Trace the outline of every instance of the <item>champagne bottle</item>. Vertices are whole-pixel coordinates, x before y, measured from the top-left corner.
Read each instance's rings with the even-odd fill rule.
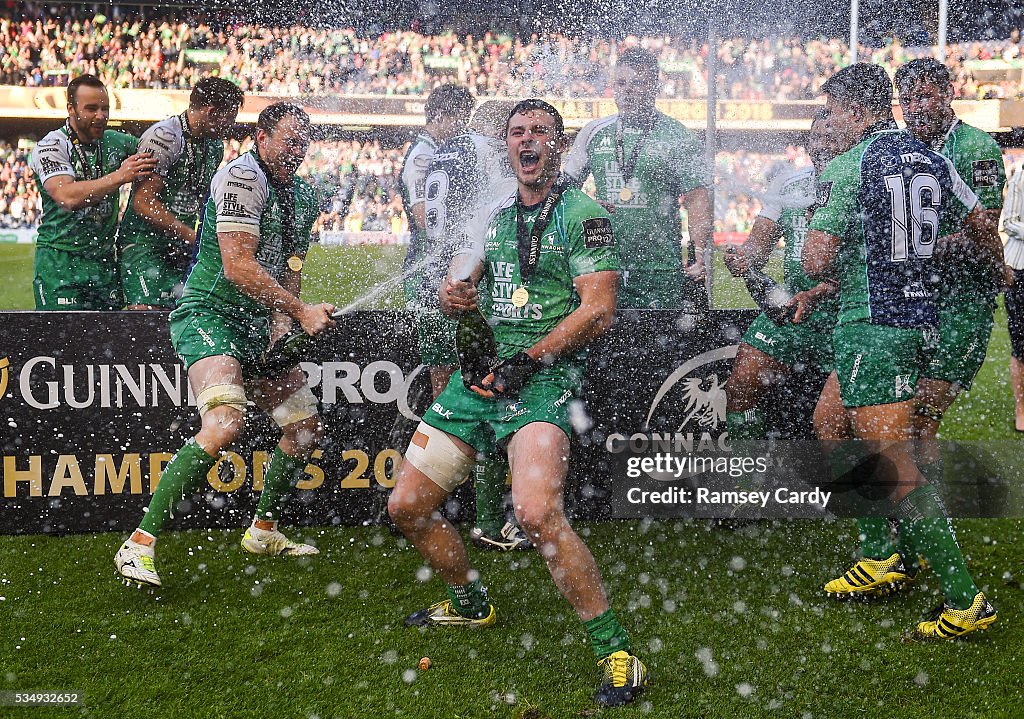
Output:
[[[309,344],[314,338],[306,333],[299,323],[295,322],[293,328],[261,354],[257,371],[259,376],[270,377],[278,377],[282,375],[300,362],[308,352]],[[338,310],[330,316],[335,320],[342,316]]]
[[[496,342],[491,328],[478,307],[464,313],[459,318],[456,330],[456,350],[462,372],[463,383],[468,388],[475,384],[479,386],[483,380],[499,362]]]
[[[787,306],[793,295],[773,279],[759,270],[749,269],[744,279],[751,298],[773,323],[780,325],[789,323],[792,319],[795,308]]]

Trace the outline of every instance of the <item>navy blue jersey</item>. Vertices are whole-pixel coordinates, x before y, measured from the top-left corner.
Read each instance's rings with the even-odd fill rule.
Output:
[[[939,237],[956,232],[979,200],[957,173],[949,159],[933,151],[904,130],[888,129],[874,132],[854,148],[832,161],[821,177],[818,190],[820,206],[810,223],[810,229],[821,230],[842,240],[836,262],[840,277],[840,324],[860,320],[898,328],[925,328],[937,324],[936,290],[939,279],[938,268],[933,256]]]

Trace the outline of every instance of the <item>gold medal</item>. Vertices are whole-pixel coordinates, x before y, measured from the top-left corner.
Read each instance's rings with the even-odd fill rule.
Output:
[[[287,265],[289,269],[295,272],[301,271],[303,267],[303,260],[296,255],[290,256],[287,261]]]
[[[633,190],[627,187],[623,187],[619,192],[619,197],[620,201],[626,203],[630,202],[633,197]]]
[[[511,299],[513,305],[518,308],[521,308],[525,306],[529,300],[530,295],[527,289],[523,287],[520,287],[513,292]]]

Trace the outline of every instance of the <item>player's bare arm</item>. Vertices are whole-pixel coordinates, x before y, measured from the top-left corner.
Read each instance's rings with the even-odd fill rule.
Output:
[[[594,340],[606,331],[614,321],[619,273],[614,271],[600,271],[579,276],[574,279],[574,286],[581,300],[580,306],[566,317],[548,334],[526,351],[503,361],[486,377],[480,387],[472,387],[473,391],[486,397],[518,391],[527,377],[544,366],[552,364],[560,357],[574,353]]]
[[[439,292],[439,301],[441,310],[446,316],[455,317],[462,313],[476,309],[478,297],[477,286],[483,274],[483,265],[481,261],[473,268],[468,279],[455,279],[450,272],[442,283]]]
[[[285,335],[291,330],[293,323],[292,317],[283,312],[274,311],[271,315],[270,339],[272,344]],[[301,272],[296,272],[290,269],[285,269],[284,273],[280,281],[281,286],[287,291],[299,298],[301,291]]]
[[[572,281],[581,301],[580,306],[566,317],[548,334],[527,351],[530,356],[547,364],[553,362],[562,356],[571,355],[602,335],[614,322],[619,274],[613,271],[601,271],[578,276]]]
[[[705,270],[704,265],[704,252],[712,246],[713,220],[710,193],[707,187],[697,187],[683,195],[683,204],[687,211],[687,220],[690,236],[694,245],[696,261],[685,269],[689,276],[696,278],[703,276]]]
[[[731,274],[735,277],[743,277],[751,269],[761,269],[765,265],[774,246],[782,236],[783,232],[782,227],[776,222],[767,218],[758,216],[755,220],[754,224],[746,240],[738,247],[730,246],[724,256],[724,261]]]
[[[256,252],[259,240],[258,236],[243,232],[217,233],[227,279],[237,286],[242,292],[275,312],[283,313],[298,322],[308,334],[315,335],[336,324],[330,316],[335,306],[327,303],[312,305],[306,304],[272,277],[256,260]]]
[[[829,269],[837,256],[840,245],[840,238],[818,230],[812,229],[808,231],[802,254],[802,265],[805,272],[811,277],[817,279],[825,279]]]
[[[792,297],[786,306],[795,308],[791,320],[794,324],[798,324],[811,315],[816,305],[824,299],[837,293],[837,285],[829,281],[822,281],[813,288],[799,292]]]
[[[126,158],[117,170],[94,180],[75,180],[71,175],[60,175],[52,177],[44,183],[44,189],[63,209],[71,211],[95,205],[119,189],[121,185],[147,177],[156,169],[157,160],[148,154],[139,153]]]
[[[184,244],[190,246],[194,244],[196,239],[196,230],[181,222],[164,204],[160,199],[160,193],[165,189],[165,181],[160,175],[150,174],[135,182],[134,193],[132,201],[132,209],[154,227],[169,235],[177,238]]]

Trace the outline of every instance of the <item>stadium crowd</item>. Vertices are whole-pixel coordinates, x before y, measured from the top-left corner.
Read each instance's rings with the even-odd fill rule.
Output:
[[[316,231],[370,232],[379,231],[400,235],[408,232],[408,220],[402,207],[399,180],[402,159],[409,147],[408,143],[395,147],[383,147],[379,140],[320,140],[312,143],[299,175],[320,186],[339,186],[341,190],[316,223]],[[805,167],[810,162],[802,148],[790,146],[781,153],[738,151],[717,153],[715,176],[717,195],[715,233],[747,233],[762,207],[757,194],[776,165],[786,160]],[[0,228],[31,228],[37,224],[41,206],[41,199],[33,176],[26,162],[28,150],[0,141]],[[1003,152],[1007,170],[1016,169],[1024,159],[1023,151],[1010,149]],[[234,158],[249,145],[229,140],[225,154],[225,163]]]
[[[0,15],[0,85],[63,86],[74,75],[94,73],[110,88],[190,88],[201,76],[216,75],[234,80],[246,92],[294,95],[380,94],[387,95],[425,94],[442,83],[455,82],[469,86],[477,95],[610,97],[610,68],[604,61],[624,46],[639,44],[658,54],[666,77],[663,98],[705,97],[705,71],[708,48],[700,42],[676,37],[630,37],[619,43],[600,37],[578,38],[552,34],[525,39],[494,31],[475,36],[450,33],[427,35],[409,30],[388,32],[370,37],[351,28],[280,27],[183,21],[169,14],[163,19],[113,19],[101,14],[76,16],[72,13],[32,18]],[[798,100],[816,96],[824,79],[836,71],[849,51],[843,40],[793,37],[727,38],[719,45],[720,93],[723,98],[751,100]],[[1020,97],[1021,37],[1017,29],[1004,39],[951,45],[947,51],[957,93],[965,99]],[[910,59],[932,53],[930,48],[904,46],[896,40],[883,48],[861,48],[861,58],[884,66],[891,72]],[[1016,68],[1017,78],[973,75],[979,61],[995,60]]]

